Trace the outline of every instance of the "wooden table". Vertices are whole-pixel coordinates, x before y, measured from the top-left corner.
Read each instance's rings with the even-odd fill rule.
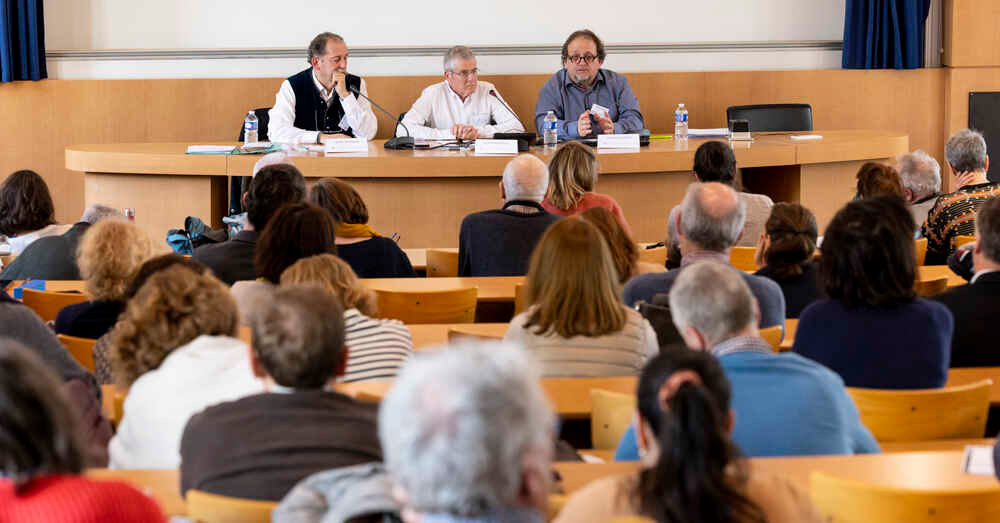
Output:
[[[370,142],[368,153],[327,157],[295,150],[292,160],[307,178],[333,176],[348,179],[366,201],[375,229],[385,235],[399,232],[403,248],[456,244],[461,220],[466,214],[500,207],[500,193],[497,183],[510,156],[477,156],[471,151],[388,151],[381,140]],[[74,144],[65,149],[65,168],[83,173],[85,184],[85,204],[104,203],[118,208],[135,207],[136,222],[156,238],[163,238],[167,229],[180,227],[187,215],[198,216],[218,228],[227,209],[227,176],[248,176],[259,156],[204,156],[183,154],[189,143]],[[754,142],[733,143],[744,186],[750,191],[768,194],[776,201],[798,202],[813,210],[821,230],[837,210],[854,195],[856,171],[865,160],[889,161],[910,148],[906,133],[865,130],[848,131],[820,130],[821,141],[792,141],[787,134],[757,135]],[[625,211],[637,241],[656,242],[664,237],[666,214],[671,204],[680,202],[690,181],[694,152],[707,139],[691,139],[685,142],[655,141],[637,151],[598,151],[601,177],[596,190],[613,196]],[[531,152],[546,161],[552,153],[536,146]]]
[[[927,265],[927,266],[918,266],[919,278],[922,281],[934,280],[943,277],[948,278],[947,286],[949,289],[955,287],[968,284],[968,282],[956,274],[946,265]]]

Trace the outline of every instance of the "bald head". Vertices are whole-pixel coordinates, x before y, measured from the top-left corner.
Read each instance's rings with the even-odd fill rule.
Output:
[[[511,160],[506,166],[503,172],[502,184],[505,194],[505,201],[518,200],[527,200],[540,202],[544,199],[548,186],[548,170],[545,164],[536,156],[529,154],[522,154]]]
[[[738,241],[744,225],[746,210],[745,204],[731,187],[717,182],[691,184],[681,205],[680,233],[691,243],[702,250],[725,252]]]

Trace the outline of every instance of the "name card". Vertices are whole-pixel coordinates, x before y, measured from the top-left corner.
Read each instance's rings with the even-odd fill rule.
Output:
[[[639,134],[600,134],[597,138],[597,148],[604,148],[617,149],[628,148],[633,148],[638,149],[640,146]]]
[[[324,150],[326,154],[335,153],[349,153],[368,152],[368,143],[366,139],[362,138],[346,138],[344,139],[329,139],[324,142]]]
[[[518,152],[518,145],[517,140],[480,139],[475,140],[475,154],[484,154],[488,155],[497,154],[512,154],[516,155]]]

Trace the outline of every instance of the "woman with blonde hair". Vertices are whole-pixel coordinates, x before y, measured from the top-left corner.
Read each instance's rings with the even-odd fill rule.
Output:
[[[180,462],[179,450],[181,434],[190,416],[210,405],[236,399],[263,391],[263,383],[255,377],[251,369],[248,345],[236,338],[238,319],[237,307],[226,286],[204,267],[200,272],[176,263],[153,274],[130,301],[111,335],[111,362],[115,379],[129,391],[124,404],[124,414],[115,436],[109,446],[111,468],[176,468]]]
[[[598,164],[596,155],[590,147],[575,141],[571,141],[560,145],[549,162],[549,194],[541,204],[547,212],[563,216],[572,216],[594,207],[602,207],[610,211],[618,220],[630,237],[631,229],[618,203],[610,196],[593,192],[598,178]]]
[[[121,219],[105,219],[88,228],[80,242],[77,252],[77,262],[90,300],[62,308],[55,321],[55,329],[58,334],[94,339],[100,338],[112,328],[125,307],[126,291],[139,268],[153,253],[152,241],[146,232],[137,226]]]
[[[542,237],[533,253],[525,289],[532,304],[528,310],[514,317],[503,340],[519,343],[534,354],[542,365],[542,373],[547,376],[570,376],[583,377],[637,375],[648,359],[658,353],[658,341],[650,323],[637,312],[622,303],[622,286],[608,246],[598,229],[586,220],[574,217],[553,224]]]
[[[338,381],[347,382],[377,379],[392,379],[413,353],[413,342],[409,329],[399,320],[373,318],[377,307],[375,293],[362,284],[350,266],[343,260],[332,254],[321,254],[299,260],[283,272],[280,279],[281,286],[308,284],[317,285],[339,298],[344,307],[345,344],[348,348],[346,371]]]

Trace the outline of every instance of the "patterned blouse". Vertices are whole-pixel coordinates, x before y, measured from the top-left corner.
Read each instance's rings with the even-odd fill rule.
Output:
[[[963,187],[954,192],[940,196],[927,216],[927,220],[921,228],[921,234],[928,239],[928,253],[927,264],[943,264],[948,255],[955,251],[954,240],[958,235],[973,235],[975,230],[975,219],[978,208],[989,199],[1000,195],[1000,183],[985,183]]]

